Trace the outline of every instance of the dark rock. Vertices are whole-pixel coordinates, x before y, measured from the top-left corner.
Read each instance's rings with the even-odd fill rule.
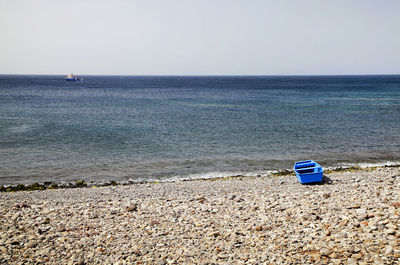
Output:
[[[47,188],[42,184],[40,184],[36,182],[29,186],[27,186],[26,190],[44,190]]]
[[[83,181],[85,180],[78,180],[80,181],[76,181],[76,187],[87,187],[87,184]]]
[[[19,184],[16,186],[16,190],[21,191],[27,190],[26,189],[25,185],[21,184]]]
[[[44,190],[46,189],[44,185],[39,184],[39,183],[36,182],[32,184],[27,186],[26,189],[27,190]]]
[[[52,183],[49,187],[49,189],[55,189],[59,188],[59,185],[55,183]]]

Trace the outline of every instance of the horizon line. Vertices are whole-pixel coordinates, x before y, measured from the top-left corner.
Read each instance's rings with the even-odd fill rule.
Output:
[[[79,76],[108,76],[113,77],[111,76],[119,77],[117,76],[134,77],[247,77],[283,77],[310,76],[308,77],[317,76],[399,76],[400,73],[395,74],[391,73],[389,74],[180,74],[182,75],[176,74],[144,74],[140,75],[128,74],[76,74]],[[0,73],[0,76],[60,76],[64,76],[67,74],[25,74],[5,73],[7,74]]]

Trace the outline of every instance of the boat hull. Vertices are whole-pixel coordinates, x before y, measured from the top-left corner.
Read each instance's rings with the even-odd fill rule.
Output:
[[[321,166],[317,163],[312,160],[309,160],[305,161],[300,161],[295,163],[294,167],[294,171],[299,182],[303,184],[309,183],[322,182],[323,176],[323,170]]]

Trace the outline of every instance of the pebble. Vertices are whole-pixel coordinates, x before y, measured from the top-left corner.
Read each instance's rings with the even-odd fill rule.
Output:
[[[384,253],[386,256],[391,254],[393,251],[393,247],[389,245],[390,246],[387,246],[384,252]]]
[[[78,258],[77,263],[77,265],[84,265],[85,263],[83,259],[82,258]]]
[[[130,206],[126,208],[126,211],[130,212],[135,211],[137,211],[137,204],[132,204],[134,205],[130,205]]]
[[[384,232],[389,235],[393,235],[397,232],[393,229],[388,229]]]
[[[323,256],[329,256],[332,252],[332,251],[326,248],[322,248],[320,251],[320,254]]]

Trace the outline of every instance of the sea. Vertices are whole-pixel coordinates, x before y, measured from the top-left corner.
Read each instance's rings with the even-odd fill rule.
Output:
[[[65,82],[64,76],[10,75],[0,75],[0,185],[48,182],[65,183],[81,180],[94,184],[112,180],[123,183],[134,182],[156,182],[222,177],[239,175],[252,176],[263,176],[273,171],[292,168],[295,161],[312,159],[320,163],[324,168],[357,165],[391,164],[400,162],[400,75],[374,76],[83,76],[84,82]]]

